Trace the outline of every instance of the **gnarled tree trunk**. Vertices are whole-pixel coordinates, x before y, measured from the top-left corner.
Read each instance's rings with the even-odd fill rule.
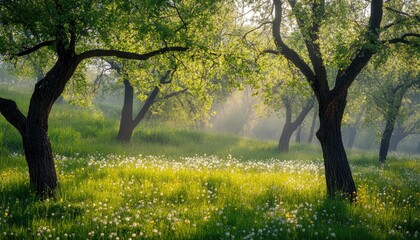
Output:
[[[11,100],[0,98],[0,112],[19,132],[22,138],[25,155],[29,171],[30,184],[35,190],[37,194],[48,197],[52,195],[57,185],[57,176],[54,163],[50,141],[48,137],[48,119],[52,106],[63,91],[66,84],[74,72],[79,62],[72,48],[68,49],[60,48],[58,60],[50,71],[45,76],[45,77],[36,83],[30,102],[27,118],[19,111],[15,103]]]
[[[316,134],[321,144],[323,152],[325,171],[328,196],[334,196],[338,193],[341,193],[347,196],[351,201],[355,200],[356,194],[356,187],[352,177],[352,174],[342,140],[341,129],[341,124],[346,103],[346,93],[334,100],[329,102],[320,102],[319,111],[320,127]]]
[[[31,186],[34,187],[37,193],[48,196],[52,194],[57,185],[57,177],[51,148],[51,144],[48,135],[48,118],[53,104],[62,93],[66,84],[75,71],[78,63],[77,59],[73,57],[72,51],[66,51],[58,60],[54,67],[47,73],[45,77],[36,84],[30,103],[25,130],[23,136],[23,144],[27,163],[29,168],[30,182]]]

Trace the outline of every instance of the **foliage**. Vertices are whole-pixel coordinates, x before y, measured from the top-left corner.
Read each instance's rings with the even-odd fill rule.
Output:
[[[397,124],[401,126],[408,131],[412,133],[418,133],[420,117],[414,109],[418,108],[419,102],[418,93],[420,85],[419,74],[419,67],[418,54],[414,54],[408,49],[400,49],[399,53],[395,53],[391,56],[388,56],[384,63],[384,57],[379,56],[375,62],[370,66],[363,75],[362,79],[368,86],[365,93],[369,100],[369,111],[377,116],[374,121],[377,123],[380,118],[383,124],[379,125],[375,125],[383,128],[385,121],[389,121],[394,118]],[[373,118],[370,118],[366,121],[373,121]],[[382,132],[382,129],[378,129],[378,132]],[[377,61],[381,61],[379,65]]]

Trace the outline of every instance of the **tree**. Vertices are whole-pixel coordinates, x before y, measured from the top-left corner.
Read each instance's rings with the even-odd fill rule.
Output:
[[[381,41],[380,37],[384,6],[382,0],[374,0],[370,2],[360,1],[326,1],[322,0],[310,1],[287,0],[287,2],[279,0],[274,0],[270,3],[265,1],[256,3],[254,10],[259,13],[269,12],[270,16],[264,15],[260,26],[270,24],[275,46],[275,50],[269,49],[264,52],[282,55],[301,71],[310,85],[318,103],[320,126],[316,134],[322,146],[328,195],[334,196],[341,192],[352,201],[356,196],[356,188],[343,144],[341,133],[341,125],[346,104],[348,90],[357,76],[384,43],[407,41],[417,34],[399,35],[393,39]],[[291,40],[302,42],[306,50],[303,54],[291,48],[289,44]],[[392,26],[383,28],[392,28],[403,22],[409,24],[408,21],[387,17],[387,23]],[[391,2],[384,7],[391,7]],[[331,68],[335,71],[326,71]],[[283,32],[281,28],[287,28]]]
[[[402,126],[401,119],[398,122],[398,117],[401,117],[401,109],[403,102],[403,97],[407,92],[413,85],[417,85],[418,89],[420,86],[420,77],[418,76],[412,79],[404,79],[407,81],[405,83],[401,83],[391,89],[391,92],[386,102],[385,110],[385,114],[386,123],[381,140],[379,154],[379,160],[382,164],[385,162],[391,142],[393,144],[392,149],[395,151],[398,143],[404,138],[418,128],[418,120],[415,124],[410,127],[405,131]],[[415,113],[415,109],[410,109],[409,117]],[[397,124],[399,131],[394,132],[395,126]],[[393,142],[390,141],[393,136]]]
[[[385,162],[389,150],[396,150],[397,144],[403,139],[410,134],[418,131],[420,120],[416,109],[419,103],[419,99],[417,91],[420,89],[419,61],[418,55],[405,51],[401,51],[397,54],[394,54],[386,58],[385,63],[379,65],[373,65],[365,74],[370,86],[368,95],[376,111],[380,113],[385,123],[380,142],[379,159],[381,163]]]
[[[334,196],[339,192],[346,194],[351,201],[356,197],[356,187],[353,180],[350,168],[343,144],[341,134],[341,124],[345,108],[348,89],[358,74],[368,62],[374,53],[379,40],[379,30],[382,17],[382,1],[378,0],[373,0],[371,4],[369,22],[366,31],[360,36],[364,41],[351,61],[339,69],[335,78],[335,86],[330,90],[324,57],[325,58],[321,48],[322,40],[320,33],[328,17],[327,12],[330,6],[323,1],[315,1],[310,4],[305,4],[292,0],[288,1],[299,30],[303,37],[312,67],[295,51],[287,46],[283,39],[280,29],[284,16],[285,5],[279,0],[273,0],[274,6],[274,18],[272,22],[272,33],[277,50],[269,51],[275,54],[281,54],[294,64],[302,73],[306,78],[310,85],[318,101],[320,126],[316,135],[322,145],[328,196]]]
[[[315,100],[312,94],[309,86],[306,82],[302,80],[304,77],[297,68],[293,67],[287,59],[277,56],[267,55],[259,58],[258,62],[261,66],[261,81],[264,103],[268,108],[267,110],[269,114],[273,113],[277,114],[280,118],[284,116],[285,121],[278,144],[277,149],[280,152],[289,152],[290,140],[294,132],[298,130],[296,134],[298,139],[300,136],[300,127],[308,113],[310,112],[314,105]],[[279,68],[285,69],[282,71],[278,71]]]
[[[99,1],[64,1],[60,0],[48,1],[29,1],[25,2],[4,0],[0,2],[0,53],[9,58],[23,56],[33,53],[43,48],[48,48],[50,58],[55,58],[55,63],[42,79],[36,83],[31,99],[27,117],[18,109],[14,101],[8,99],[0,98],[0,113],[21,133],[30,179],[30,184],[38,194],[46,196],[52,195],[57,185],[57,179],[50,141],[48,137],[48,118],[53,104],[62,93],[67,83],[74,73],[81,62],[87,59],[101,57],[115,57],[143,61],[155,56],[171,52],[184,52],[191,46],[189,39],[197,29],[209,27],[207,20],[217,8],[214,1],[149,1],[138,3],[123,1],[119,2]]]
[[[173,112],[172,108],[177,108],[176,113],[178,122],[190,123],[194,122],[196,126],[205,124],[213,100],[218,98],[219,92],[223,87],[230,88],[228,83],[237,73],[227,76],[229,62],[238,58],[237,52],[242,49],[236,44],[237,50],[233,50],[230,33],[235,28],[235,24],[232,20],[234,11],[229,4],[219,7],[218,12],[208,18],[216,24],[206,31],[194,32],[194,43],[201,47],[192,49],[181,56],[167,55],[150,59],[139,64],[119,64],[111,63],[112,68],[116,69],[123,78],[124,90],[124,100],[117,140],[123,142],[129,142],[135,128],[151,109],[155,115],[167,116]],[[137,94],[136,98],[144,102],[138,113],[133,120],[133,102],[134,90]],[[179,117],[186,112],[188,116],[185,120]]]
[[[386,2],[385,6],[382,0],[364,1],[330,1],[318,0],[314,1],[296,0],[283,1],[279,0],[259,1],[255,4],[251,5],[260,24],[256,29],[268,30],[265,26],[270,26],[275,49],[268,49],[263,52],[284,56],[299,69],[309,83],[318,103],[320,125],[316,135],[322,146],[324,161],[327,190],[329,196],[344,195],[352,202],[357,195],[356,189],[341,136],[341,125],[346,104],[348,90],[358,75],[371,59],[381,48],[390,44],[400,43],[417,45],[419,34],[414,33],[419,18],[414,6],[409,6],[412,2]],[[292,47],[291,41],[303,43],[304,49]],[[380,39],[381,31],[387,31],[386,39]],[[383,16],[386,24],[381,27]],[[387,9],[387,13],[384,18],[383,9]],[[408,8],[409,13],[405,12]]]
[[[281,133],[277,148],[278,152],[289,152],[290,140],[294,132],[299,129],[308,113],[310,112],[314,105],[314,98],[308,93],[307,97],[302,92],[307,92],[308,88],[307,84],[301,81],[297,81],[290,76],[287,81],[282,81],[274,80],[277,84],[274,86],[266,81],[262,84],[264,85],[264,104],[270,108],[266,111],[277,113],[279,117],[283,116],[279,112],[284,112],[285,120]],[[265,74],[266,80],[269,75]]]
[[[163,74],[160,77],[159,85],[155,86],[149,94],[142,107],[134,119],[133,118],[133,105],[134,89],[130,82],[126,76],[123,81],[124,85],[124,101],[121,115],[120,126],[118,131],[117,140],[121,142],[130,142],[133,132],[135,128],[143,119],[150,108],[155,102],[160,90],[161,85],[171,83],[171,71],[167,70],[165,74]],[[165,96],[167,98],[186,92],[187,88],[170,94]]]
[[[152,90],[147,93],[147,97],[138,113],[133,117],[135,90],[133,84],[135,83],[139,83],[139,81],[130,81],[130,77],[138,77],[138,74],[129,74],[127,68],[129,69],[131,64],[109,60],[107,62],[112,70],[116,71],[121,78],[124,86],[124,97],[118,133],[116,139],[121,142],[130,142],[134,129],[144,118],[152,105],[154,104],[162,86],[162,85],[172,83],[171,79],[174,71],[168,70],[164,73],[162,73],[158,70],[155,67],[146,79],[142,78],[141,82],[148,88],[150,86],[154,86]],[[178,94],[184,93],[187,89],[186,88],[177,92],[173,92],[165,96],[165,98],[169,98]],[[157,85],[154,85],[154,78],[160,78]],[[137,68],[141,68],[140,64],[136,64],[132,67]]]

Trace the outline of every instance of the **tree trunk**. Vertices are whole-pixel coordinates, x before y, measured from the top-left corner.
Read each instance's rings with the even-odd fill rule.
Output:
[[[382,164],[383,163],[387,160],[386,159],[388,153],[390,142],[391,137],[394,129],[395,123],[395,117],[397,116],[392,116],[387,120],[386,125],[384,131],[382,135],[380,146],[379,156],[379,160]]]
[[[298,143],[302,142],[301,141],[301,133],[303,126],[302,128],[302,124],[300,124],[296,132],[295,138],[295,142]]]
[[[321,144],[323,152],[325,171],[327,190],[329,196],[334,197],[338,193],[344,194],[350,201],[354,201],[356,196],[356,187],[352,177],[351,171],[342,140],[341,129],[341,124],[346,103],[346,99],[347,93],[345,93],[331,101],[319,103],[319,111],[320,127],[316,134]]]
[[[349,136],[347,144],[347,148],[348,148],[352,149],[354,144],[355,139],[357,132],[357,125],[358,127],[360,123],[363,116],[365,112],[365,110],[361,110],[356,119],[354,124],[349,126]]]
[[[307,103],[299,114],[293,122],[291,121],[292,117],[292,109],[291,104],[289,101],[285,100],[284,101],[286,112],[286,121],[282,131],[278,146],[278,150],[281,152],[288,152],[289,150],[290,141],[291,137],[294,132],[302,123],[307,115],[313,107],[314,103],[314,99],[313,98],[307,101]]]
[[[78,63],[68,52],[59,58],[57,62],[51,70],[45,77],[36,84],[30,102],[25,130],[22,137],[26,160],[28,165],[30,178],[30,185],[36,190],[37,194],[48,197],[52,196],[57,185],[57,176],[54,163],[50,141],[48,137],[48,119],[52,106],[63,91],[66,84],[76,69]]]
[[[311,144],[314,134],[315,130],[316,123],[317,113],[317,112],[315,108],[314,112],[311,125],[310,130],[310,131],[308,139],[308,143]]]
[[[289,151],[290,139],[293,133],[296,129],[297,128],[293,128],[293,124],[290,122],[286,122],[283,128],[281,136],[279,142],[278,146],[278,150],[281,152],[287,152]]]
[[[117,137],[117,140],[121,142],[129,142],[131,139],[135,126],[132,119],[133,118],[132,113],[133,115],[133,106],[134,90],[130,83],[127,79],[124,79],[123,84],[124,82],[124,99],[119,129]]]
[[[357,127],[351,126],[348,127],[349,135],[347,145],[346,147],[350,149],[354,148],[353,147],[357,131],[356,128]]]
[[[122,112],[120,126],[119,131],[117,136],[117,140],[123,142],[130,142],[133,132],[135,128],[142,120],[145,116],[148,111],[153,104],[160,91],[157,85],[149,95],[141,109],[137,115],[134,119],[132,119],[133,107],[133,98],[134,92],[133,88],[128,80],[124,80],[125,92],[124,99],[124,103]],[[165,75],[161,77],[160,84],[170,83],[167,80],[171,71],[167,71]]]
[[[33,124],[28,124],[26,133],[23,139],[23,144],[25,152],[26,159],[29,171],[30,181],[30,186],[40,195],[48,197],[53,195],[55,189],[57,185],[57,176],[50,142],[45,128],[41,127],[37,124],[31,123]]]

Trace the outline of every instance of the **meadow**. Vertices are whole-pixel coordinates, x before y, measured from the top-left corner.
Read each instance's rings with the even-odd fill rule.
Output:
[[[420,157],[416,155],[392,154],[385,165],[379,164],[375,153],[356,151],[348,152],[354,178],[358,188],[358,202],[351,204],[340,199],[328,199],[326,195],[322,155],[317,145],[294,145],[288,154],[280,154],[275,151],[277,143],[168,127],[163,124],[150,123],[144,124],[137,129],[131,143],[123,144],[114,141],[119,121],[94,108],[81,108],[63,104],[54,106],[51,116],[49,132],[54,151],[59,180],[59,186],[55,197],[41,201],[29,188],[27,169],[18,132],[0,117],[0,239],[272,239],[419,239],[420,223]],[[0,95],[18,100],[19,107],[24,110],[29,95],[3,89]]]

